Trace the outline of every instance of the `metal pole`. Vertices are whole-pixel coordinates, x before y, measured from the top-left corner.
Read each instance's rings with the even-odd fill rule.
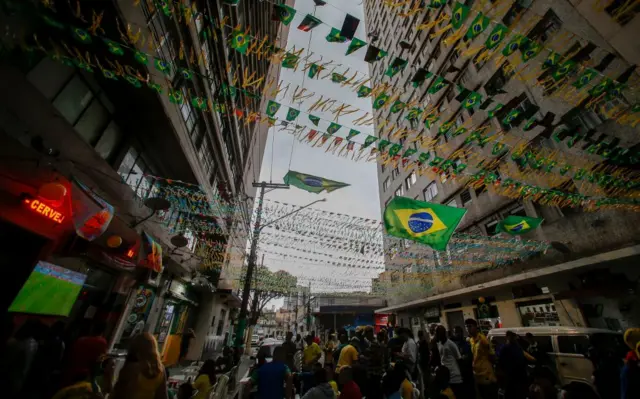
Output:
[[[311,299],[311,295],[310,291],[311,287],[311,283],[309,281],[308,292],[309,298],[307,304],[307,331],[310,331],[311,319],[311,305],[310,307]]]

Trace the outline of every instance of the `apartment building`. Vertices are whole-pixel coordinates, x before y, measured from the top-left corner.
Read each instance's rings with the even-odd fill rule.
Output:
[[[172,2],[106,0],[80,3],[75,8],[63,1],[45,2],[51,6],[48,10],[35,2],[19,2],[2,8],[0,18],[10,33],[3,38],[2,89],[7,95],[0,102],[2,163],[3,221],[47,237],[41,259],[59,258],[57,265],[73,268],[75,258],[98,277],[103,296],[89,297],[76,313],[80,315],[97,303],[109,316],[111,345],[117,347],[129,332],[126,320],[134,306],[136,295],[128,295],[137,288],[137,295],[149,295],[150,306],[144,316],[144,329],[158,335],[165,363],[172,364],[177,360],[181,332],[194,327],[197,338],[191,343],[189,358],[197,359],[215,337],[224,337],[232,321],[229,315],[240,303],[226,283],[219,293],[214,293],[221,275],[219,266],[212,271],[200,254],[211,242],[227,251],[233,246],[244,246],[255,193],[251,183],[259,173],[267,131],[267,125],[240,119],[234,109],[241,109],[245,115],[263,109],[266,98],[250,97],[241,92],[232,97],[223,88],[244,82],[243,70],[277,80],[281,68],[267,58],[241,54],[230,47],[228,39],[235,25],[250,26],[254,34],[274,38],[284,48],[288,31],[270,18],[273,3],[243,0],[234,6],[225,2],[191,1]],[[71,216],[64,228],[40,230],[39,222],[16,205],[15,198],[49,181],[70,181],[73,176],[116,209],[113,221],[102,237],[88,244],[71,233]],[[138,270],[86,255],[92,251],[110,251],[106,238],[117,235],[125,244],[139,242],[143,230],[164,250],[164,274],[140,278]],[[159,212],[149,207],[149,199],[158,197],[166,184],[204,192],[209,204],[196,213],[174,205],[178,198],[165,198],[172,206]],[[7,283],[15,294],[33,268],[33,259],[23,259],[24,273]],[[123,75],[107,76],[102,68],[119,64],[127,73],[146,78],[141,82]],[[219,105],[203,113],[191,100],[194,96]],[[231,208],[239,209],[241,218],[230,217]],[[153,60],[171,66],[162,72]],[[21,246],[7,242],[7,251],[14,251]],[[84,38],[75,28],[92,32]],[[151,60],[147,63],[139,62],[141,53]],[[87,57],[85,64],[77,62],[80,54]],[[124,52],[105,45],[109,40]],[[41,44],[48,54],[37,49]],[[197,228],[205,223],[210,229]]]
[[[444,324],[459,325],[464,318],[486,316],[487,323],[516,326],[525,323],[516,309],[540,304],[558,310],[562,324],[603,326],[603,318],[624,320],[619,328],[638,320],[640,305],[624,290],[612,299],[611,294],[624,281],[638,281],[631,266],[637,259],[638,214],[630,211],[609,210],[588,212],[581,208],[546,206],[535,202],[502,196],[486,186],[468,187],[464,178],[430,172],[423,175],[390,165],[378,165],[379,191],[382,208],[396,195],[468,209],[456,231],[479,236],[495,236],[497,222],[510,215],[544,218],[542,226],[522,238],[550,242],[551,249],[533,259],[498,268],[490,264],[443,278],[441,273],[433,273],[429,293],[418,293],[413,300],[389,298],[390,306],[380,309],[380,313],[397,313],[405,324],[440,317]],[[406,18],[399,15],[410,10],[413,4],[395,8],[376,1],[367,1],[365,7],[370,42],[389,53],[385,60],[371,64],[370,71],[373,82],[387,81],[402,93],[401,101],[418,101],[422,107],[433,106],[441,113],[441,121],[452,121],[453,129],[439,137],[439,156],[445,159],[456,151],[469,146],[464,135],[453,137],[458,127],[488,126],[487,131],[504,131],[534,148],[558,152],[567,157],[588,159],[598,164],[615,163],[587,150],[590,145],[605,142],[625,148],[628,154],[637,154],[639,146],[637,130],[608,119],[605,112],[574,106],[553,96],[553,92],[515,78],[509,62],[517,62],[519,53],[496,64],[495,59],[480,61],[478,54],[465,56],[464,51],[485,41],[490,29],[475,39],[444,43],[453,31],[433,35],[449,21],[425,30],[415,30],[418,25],[437,20],[444,13],[452,14],[453,1],[440,8],[426,8]],[[490,16],[491,24],[500,23],[543,45],[552,43],[554,36],[561,33],[569,38],[560,50],[565,55],[578,53],[594,68],[608,76],[628,76],[635,82],[637,57],[633,36],[640,23],[636,7],[621,8],[622,2],[613,2],[597,13],[590,1],[467,1],[463,3]],[[497,113],[494,118],[478,108],[463,109],[458,98],[458,85],[522,110],[540,120],[552,113],[552,125],[590,132],[592,138],[574,146],[552,138],[549,130],[541,125],[525,132],[523,124],[504,124],[504,115]],[[427,273],[448,264],[446,253],[434,252],[419,259],[405,259],[388,255],[385,260],[387,271]],[[492,155],[491,145],[482,148],[474,145],[473,150],[494,161],[494,172],[500,180],[512,177],[522,170],[510,156]],[[429,82],[415,89],[411,82],[418,66],[453,82],[435,94],[428,94]],[[428,137],[438,137],[438,127],[411,126],[405,119],[406,111],[395,113],[384,107],[376,111],[377,125],[386,120],[417,130]],[[393,57],[405,58],[410,66],[390,79],[383,76]],[[591,280],[595,274],[611,284],[600,293],[587,290],[581,281]],[[633,89],[605,104],[605,111],[622,103],[635,104],[638,99]],[[415,244],[406,241],[397,249],[397,240],[385,240],[385,249],[391,254],[401,251],[417,252]],[[624,314],[594,316],[584,308],[593,308],[594,301],[608,309],[624,309]],[[551,188],[580,193],[580,183],[568,178],[559,185]],[[619,160],[619,165],[634,169],[637,159]],[[467,159],[454,159],[468,165],[469,174],[479,170]],[[419,144],[400,140],[404,151],[412,146],[420,151]],[[529,184],[545,185],[545,181],[535,180]],[[479,307],[491,310],[478,315]],[[633,293],[638,287],[632,282]]]

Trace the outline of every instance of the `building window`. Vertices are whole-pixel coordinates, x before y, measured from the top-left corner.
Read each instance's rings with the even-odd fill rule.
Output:
[[[401,196],[403,196],[404,192],[403,187],[401,184],[395,191],[394,194],[396,197]]]
[[[520,104],[513,108],[513,110],[520,109],[521,111],[520,115],[526,115],[531,109],[535,107],[531,102],[527,96]],[[499,122],[501,126],[502,126],[504,130],[508,131],[512,128],[517,127],[518,124],[522,122],[521,118],[517,117],[513,120],[513,124],[503,124],[501,119]]]
[[[423,191],[423,196],[425,201],[430,201],[434,199],[437,195],[438,194],[438,190],[437,186],[435,182],[431,182]]]
[[[462,207],[465,207],[472,202],[472,198],[471,194],[469,190],[464,190],[461,194],[460,196],[461,202]]]
[[[518,207],[514,209],[509,212],[510,215],[521,216],[526,217],[527,215],[525,210],[523,206],[518,206]]]
[[[498,221],[496,220],[490,222],[485,224],[484,226],[488,236],[492,236],[497,234],[496,228],[498,224]]]
[[[385,171],[385,164],[381,164],[380,169],[381,167],[381,173],[384,173]]]
[[[509,81],[514,74],[514,70],[509,62],[505,61],[500,68],[494,74],[490,79],[484,86],[488,96],[493,96],[504,93],[502,89]]]
[[[457,203],[456,199],[453,199],[449,201],[446,205],[452,207],[456,207],[458,206]]]
[[[400,174],[399,169],[400,168],[396,167],[392,170],[392,174],[391,175],[393,179],[396,179],[399,175]]]
[[[407,192],[408,192],[415,183],[417,180],[416,174],[413,170],[410,175],[405,178],[405,185]]]
[[[532,41],[535,41],[541,44],[544,43],[552,36],[562,28],[562,22],[557,15],[552,9],[548,9],[544,16],[528,34],[527,33],[527,38]]]
[[[385,192],[387,191],[389,187],[390,181],[389,177],[388,177],[384,180],[383,185],[383,192]]]
[[[513,24],[524,11],[524,10],[529,7],[524,4],[531,4],[531,1],[525,0],[516,0],[512,5],[505,15],[502,20],[503,24],[509,27]]]
[[[630,22],[636,14],[640,12],[640,4],[633,0],[613,0],[604,10],[619,24],[623,26]]]
[[[124,182],[133,190],[137,197],[146,198],[152,184],[152,178],[144,175],[151,172],[142,158],[132,146],[126,154],[118,170],[118,173]]]

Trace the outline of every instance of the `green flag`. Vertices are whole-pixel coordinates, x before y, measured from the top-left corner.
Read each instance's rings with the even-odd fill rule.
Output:
[[[340,30],[335,28],[332,28],[330,33],[326,36],[326,40],[327,42],[336,43],[342,43],[346,42],[347,38],[343,36],[340,35]]]
[[[565,76],[576,66],[576,62],[572,60],[568,60],[563,63],[564,64],[559,65],[551,75],[553,79],[557,81],[564,77]]]
[[[393,144],[389,150],[388,154],[392,157],[396,156],[402,148],[403,147],[399,144]]]
[[[513,53],[520,48],[523,47],[528,40],[525,36],[519,34],[515,34],[508,43],[503,50],[502,54],[506,57],[510,56]]]
[[[297,67],[299,56],[296,55],[292,53],[286,53],[286,54],[283,59],[282,63],[282,67],[285,68],[293,69]]]
[[[408,112],[405,118],[405,119],[409,120],[409,121],[418,119],[422,113],[423,111],[423,109],[415,107]]]
[[[418,242],[427,245],[436,250],[442,251],[446,250],[448,242],[467,210],[463,208],[451,207],[438,204],[414,200],[404,197],[395,197],[386,207],[384,213],[384,221],[386,232],[393,236]]]
[[[390,97],[389,95],[385,93],[380,93],[375,99],[373,105],[373,109],[377,110],[383,107],[386,103]]]
[[[282,5],[276,4],[273,8],[272,21],[278,21],[282,22],[287,27],[293,19],[296,13],[295,9],[286,5]]]
[[[249,38],[242,29],[237,29],[232,32],[232,36],[231,40],[230,47],[243,54],[246,54],[249,44]]]
[[[375,142],[378,138],[374,136],[370,135],[369,134],[365,140],[366,141],[362,144],[362,148],[366,148],[368,147]]]
[[[358,131],[354,129],[350,129],[350,130],[346,138],[346,140],[350,140],[354,137],[360,134],[360,131]]]
[[[549,68],[553,68],[557,66],[561,57],[558,53],[551,51],[550,53],[544,62],[542,66],[543,71],[544,70]]]
[[[507,27],[501,24],[497,24],[494,28],[485,42],[485,47],[490,50],[494,48],[499,45],[506,35],[508,31]]]
[[[434,113],[436,112],[434,112],[430,114],[425,118],[425,127],[428,129],[430,129],[432,125],[440,119],[441,118]]]
[[[613,81],[610,79],[605,77],[595,86],[589,91],[589,94],[593,96],[598,96],[604,92],[608,90]]]
[[[342,126],[338,124],[334,123],[331,123],[329,127],[327,129],[327,133],[331,135],[335,134]]]
[[[471,92],[462,103],[462,107],[466,109],[470,109],[475,107],[475,106],[480,104],[482,101],[482,95],[476,92]]]
[[[292,108],[289,108],[286,118],[287,121],[292,121],[296,119],[300,113],[300,111]]]
[[[367,43],[357,38],[353,38],[349,45],[345,55],[349,55],[361,48],[367,45]]]
[[[463,25],[465,21],[468,16],[470,9],[469,7],[457,1],[453,9],[451,19],[451,25],[453,26],[454,30],[458,30]]]
[[[526,49],[522,49],[522,60],[525,62],[529,61],[532,58],[538,55],[542,49],[544,47],[538,43],[534,41],[529,41],[529,43]]]
[[[473,39],[482,33],[486,28],[489,25],[490,19],[482,14],[483,13],[478,13],[476,17],[471,24],[465,35],[466,39]]]
[[[392,104],[391,111],[392,113],[396,113],[399,112],[405,108],[406,105],[407,104],[399,100],[396,100],[393,105]]]
[[[410,148],[406,150],[402,156],[403,158],[407,158],[410,157],[416,153],[417,153],[417,149],[413,148]]]
[[[544,219],[527,217],[522,216],[510,215],[503,220],[499,222],[496,228],[496,232],[505,232],[512,235],[518,235],[525,234],[532,230],[536,229],[542,223]]]
[[[390,141],[383,139],[381,139],[378,143],[378,151],[382,152],[381,153],[385,151],[385,150],[391,143]]]
[[[493,109],[488,112],[488,116],[491,118],[493,118],[504,106],[504,104],[498,103]]]
[[[393,61],[390,66],[386,69],[385,75],[391,78],[401,71],[407,66],[408,62],[408,61],[397,57]]]
[[[320,120],[320,118],[318,117],[313,115],[309,115],[309,120],[317,127]]]
[[[266,110],[266,114],[270,117],[274,117],[280,108],[281,104],[278,103],[270,100],[268,103]]]
[[[366,86],[362,85],[363,86],[360,86],[357,92],[357,96],[360,98],[369,96],[371,94],[372,90],[372,89]]]
[[[293,171],[289,171],[284,178],[284,183],[312,193],[316,193],[317,194],[325,191],[329,193],[338,189],[349,186],[348,184],[327,179],[306,174]]]
[[[341,83],[347,80],[347,79],[344,75],[337,73],[333,72],[335,73],[332,73],[331,81],[335,83]]]
[[[321,66],[314,63],[309,67],[308,77],[312,79],[316,77],[318,74],[323,68]]]
[[[434,94],[436,93],[443,88],[449,84],[447,83],[446,83],[445,79],[440,76],[437,76],[434,80],[430,87],[428,91],[429,94]]]
[[[431,154],[429,152],[425,153],[424,152],[419,155],[418,160],[419,163],[422,164],[426,163],[429,159]]]
[[[598,74],[596,70],[589,68],[583,72],[583,74],[578,77],[578,79],[571,85],[579,89],[581,89],[594,79]]]

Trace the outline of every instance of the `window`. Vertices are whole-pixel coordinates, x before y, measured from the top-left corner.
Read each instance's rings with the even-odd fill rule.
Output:
[[[630,22],[637,13],[640,12],[640,4],[632,0],[613,0],[604,10],[619,24],[623,26]]]
[[[497,234],[496,228],[498,224],[498,221],[496,220],[490,222],[485,224],[484,226],[488,236],[492,236]]]
[[[403,186],[401,185],[395,190],[394,194],[396,197],[399,196],[403,196],[404,192],[403,190]]]
[[[431,182],[423,191],[423,196],[425,201],[430,201],[436,197],[438,193],[438,189],[436,184],[435,182]]]
[[[108,161],[111,161],[114,154],[123,137],[122,133],[118,127],[115,122],[112,121],[107,127],[104,131],[102,136],[97,143],[95,147],[96,152],[104,159]]]
[[[519,17],[529,5],[525,6],[525,4],[529,4],[532,2],[525,0],[516,0],[512,5],[503,18],[502,21],[508,28],[515,22],[519,19]]]
[[[406,189],[408,192],[412,186],[416,183],[417,179],[417,177],[415,171],[412,171],[410,175],[405,179],[405,183]]]
[[[381,173],[384,173],[385,171],[385,164],[381,164],[380,169],[381,167]]]
[[[514,209],[509,212],[510,215],[522,216],[526,217],[527,215],[525,210],[523,206],[520,206]]]
[[[386,192],[388,190],[390,181],[389,177],[388,177],[384,180],[383,185],[383,192]]]
[[[65,84],[71,77],[74,72],[72,68],[66,66],[49,58],[45,58],[35,66],[27,75],[27,79],[49,100],[53,100]]]
[[[587,351],[590,346],[590,341],[587,335],[578,335],[574,336],[557,336],[559,352],[566,354],[580,354],[585,355]]]
[[[395,179],[399,176],[400,172],[399,174],[399,169],[400,168],[396,167],[392,170],[392,174],[391,175],[393,179]]]
[[[83,82],[79,75],[75,75],[53,102],[54,106],[70,124],[75,124],[81,114],[87,107],[93,98],[93,94],[89,87]]]
[[[484,86],[486,91],[489,96],[493,96],[504,92],[502,89],[509,81],[514,74],[514,71],[509,62],[505,61],[500,68],[494,74],[490,79]]]
[[[458,206],[457,203],[456,199],[453,199],[449,201],[446,205],[452,207],[456,207]]]
[[[560,29],[562,25],[562,22],[557,15],[552,9],[549,9],[544,16],[528,34],[527,36],[529,40],[536,41],[540,43],[540,44],[544,43]]]
[[[441,53],[441,50],[440,43],[438,43],[432,52],[432,62],[435,62],[439,57]]]
[[[472,202],[472,199],[471,194],[469,190],[464,190],[461,194],[460,196],[462,207],[465,207]]]
[[[118,170],[118,173],[126,184],[131,188],[138,197],[145,199],[152,186],[152,178],[145,176],[145,173],[150,172],[146,164],[134,148],[130,148],[123,160]]]
[[[98,101],[94,100],[82,114],[75,126],[76,130],[84,140],[92,146],[96,144],[109,121],[110,116],[106,108]]]
[[[197,243],[197,238],[192,230],[188,228],[186,228],[184,233],[183,234],[187,241],[188,242],[187,247],[189,250],[194,251]]]

